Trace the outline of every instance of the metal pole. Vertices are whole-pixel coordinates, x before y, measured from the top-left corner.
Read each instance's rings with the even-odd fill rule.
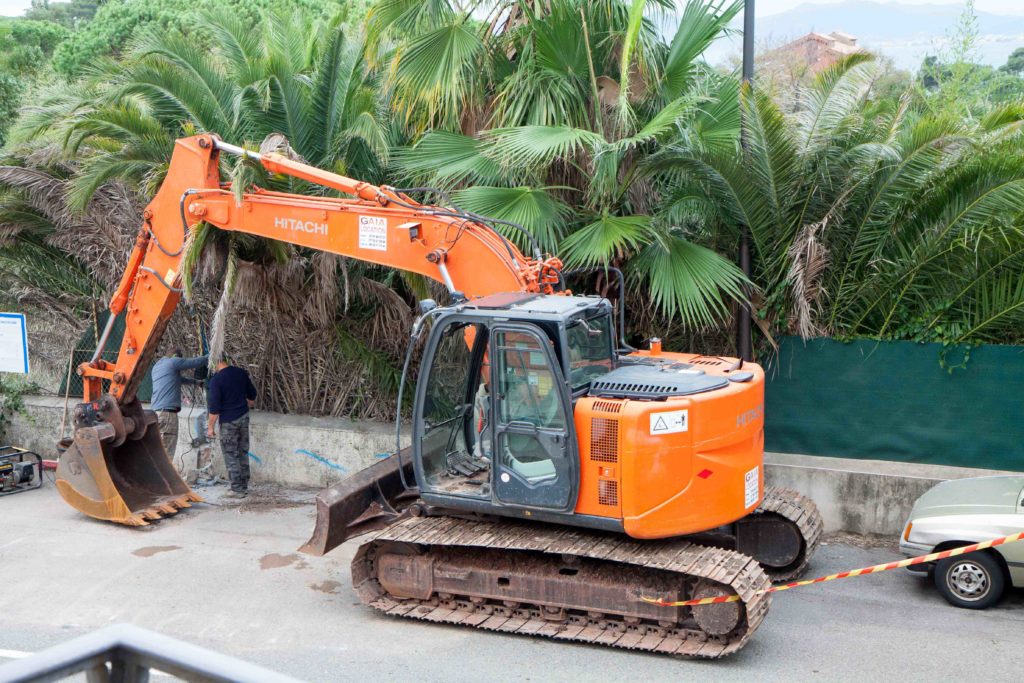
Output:
[[[745,0],[744,13],[742,82],[747,88],[752,83],[754,72],[754,0]],[[753,361],[751,342],[751,322],[752,316],[750,302],[751,291],[749,287],[744,287],[744,299],[741,303],[737,323],[737,351],[740,358],[745,361]],[[749,226],[744,224],[741,228],[739,263],[741,270],[749,280],[752,273],[751,265],[750,234]],[[741,126],[741,152],[746,157],[748,148],[746,136]]]
[[[116,316],[112,311],[108,311],[108,319],[106,323],[101,336],[97,343],[96,349],[89,363],[94,363],[101,357],[115,322]]]

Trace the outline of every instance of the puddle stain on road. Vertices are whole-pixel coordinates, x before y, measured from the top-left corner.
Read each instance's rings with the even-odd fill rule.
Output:
[[[164,552],[168,552],[181,549],[181,546],[171,545],[167,546],[150,546],[137,549],[132,552],[133,555],[141,557],[150,557],[156,554]]]
[[[261,570],[274,569],[289,566],[295,564],[295,569],[302,569],[309,565],[297,554],[289,554],[285,555],[276,553],[270,553],[260,558],[260,566]]]
[[[328,594],[335,594],[339,592],[338,589],[343,585],[339,582],[330,580],[326,580],[320,583],[309,585],[314,590]]]

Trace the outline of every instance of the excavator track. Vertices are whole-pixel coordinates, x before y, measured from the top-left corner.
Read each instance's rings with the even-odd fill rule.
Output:
[[[790,581],[802,575],[820,543],[823,532],[823,521],[816,505],[811,499],[794,490],[774,487],[766,487],[761,504],[752,516],[760,516],[781,518],[793,525],[800,538],[800,549],[795,559],[781,567],[773,567],[766,563],[762,565],[772,582],[781,582]]]
[[[742,648],[763,620],[770,606],[769,579],[755,560],[734,550],[700,545],[681,539],[645,541],[580,529],[504,521],[480,521],[449,517],[415,517],[401,520],[379,532],[361,546],[352,562],[353,585],[362,602],[384,613],[395,616],[667,654],[713,659],[727,656]],[[741,601],[688,607],[668,607],[641,602],[640,597],[659,597],[674,601],[739,594]]]

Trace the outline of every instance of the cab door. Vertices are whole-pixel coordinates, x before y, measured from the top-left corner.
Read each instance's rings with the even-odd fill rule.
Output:
[[[578,490],[578,466],[570,403],[562,374],[555,358],[551,342],[536,326],[524,324],[498,324],[491,329],[491,362],[494,409],[492,485],[495,502],[507,505],[563,511],[574,509]]]

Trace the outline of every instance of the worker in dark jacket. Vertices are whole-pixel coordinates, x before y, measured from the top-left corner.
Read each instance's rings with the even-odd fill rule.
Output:
[[[220,441],[232,490],[224,497],[233,498],[244,498],[247,494],[250,472],[248,459],[249,445],[249,409],[254,405],[256,390],[246,370],[221,360],[217,365],[217,371],[209,381],[207,407],[209,416],[207,434],[212,439],[215,435],[215,425],[220,422]]]
[[[167,355],[157,360],[152,367],[152,393],[151,408],[158,413],[160,434],[166,451],[169,457],[173,458],[177,446],[178,430],[178,414],[181,409],[181,384],[198,384],[198,380],[182,376],[182,372],[199,368],[205,366],[208,361],[207,356],[184,359],[180,348],[174,347],[169,350]]]

